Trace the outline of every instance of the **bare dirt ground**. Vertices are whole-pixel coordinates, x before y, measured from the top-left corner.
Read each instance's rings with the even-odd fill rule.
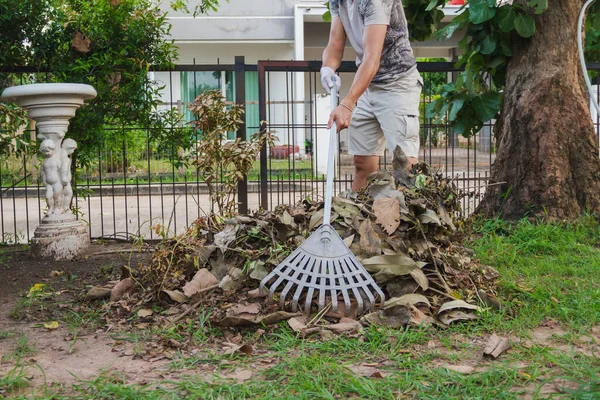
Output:
[[[67,326],[60,326],[56,329],[43,328],[44,319],[34,322],[35,316],[21,320],[11,317],[24,293],[37,284],[46,284],[62,296],[66,304],[78,293],[85,290],[85,286],[101,280],[125,265],[132,265],[150,260],[150,253],[133,253],[131,243],[113,243],[93,244],[88,256],[72,261],[52,262],[34,260],[26,249],[12,248],[2,249],[0,261],[0,330],[12,333],[11,338],[0,339],[0,352],[4,358],[0,364],[0,376],[12,369],[17,361],[6,356],[14,352],[18,345],[15,337],[25,336],[30,346],[34,348],[33,354],[26,354],[24,362],[38,367],[28,368],[28,378],[35,388],[47,383],[49,387],[58,386],[69,387],[79,381],[92,379],[102,374],[115,374],[128,382],[143,383],[167,378],[166,373],[160,369],[167,361],[163,359],[151,362],[133,356],[135,344],[112,339],[106,331],[91,332],[83,330],[75,332]]]

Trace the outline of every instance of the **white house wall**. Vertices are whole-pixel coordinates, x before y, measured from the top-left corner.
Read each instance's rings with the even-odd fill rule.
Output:
[[[268,41],[272,42],[281,41],[294,41],[294,19],[293,15],[294,5],[300,1],[294,0],[231,0],[231,2],[221,1],[217,12],[212,12],[207,15],[202,15],[195,18],[180,12],[175,12],[168,9],[168,5],[162,5],[163,9],[168,12],[167,16],[172,24],[171,37],[179,42],[192,41]],[[201,1],[195,0],[189,0],[189,8],[193,9]]]
[[[176,43],[179,50],[178,64],[233,64],[235,56],[245,56],[246,64],[255,64],[260,60],[288,60],[293,59],[293,45],[289,43],[204,43],[200,44],[184,43]]]

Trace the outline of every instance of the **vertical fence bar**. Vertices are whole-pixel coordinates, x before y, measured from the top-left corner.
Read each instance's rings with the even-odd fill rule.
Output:
[[[245,88],[246,90],[245,75],[245,56],[236,56],[234,60],[235,66],[235,101],[237,105],[243,107],[244,111],[236,136],[239,140],[244,141],[246,140],[246,130],[247,120],[246,109],[247,111],[246,103]],[[248,214],[248,180],[247,175],[237,184],[238,212],[241,214]]]
[[[100,219],[101,237],[105,236],[104,227],[105,229],[104,222],[103,198],[103,190],[102,159],[102,152],[100,147],[98,150],[98,161],[99,183],[99,190],[100,212]]]
[[[266,83],[265,68],[263,63],[259,61],[258,66],[259,99],[259,110],[260,132],[261,135],[265,135],[267,131],[266,116],[267,111],[266,96]],[[263,209],[268,209],[268,187],[267,164],[267,146],[265,145],[261,148],[260,155],[260,201],[259,206]]]
[[[122,130],[123,138],[123,178],[124,180],[123,184],[125,215],[125,236],[128,240],[129,236],[128,225],[129,224],[128,215],[128,209],[127,186],[127,174],[129,166],[128,165],[128,153],[125,126]]]

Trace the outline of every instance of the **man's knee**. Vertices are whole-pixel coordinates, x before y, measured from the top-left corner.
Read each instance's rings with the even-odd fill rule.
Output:
[[[357,173],[363,173],[369,174],[376,171],[378,167],[378,157],[374,156],[358,156],[354,155],[354,163]]]

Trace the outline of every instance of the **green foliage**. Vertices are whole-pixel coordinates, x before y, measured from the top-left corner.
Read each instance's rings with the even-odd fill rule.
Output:
[[[440,92],[442,96],[430,104],[427,110],[427,116],[440,124],[446,117],[456,132],[468,137],[477,133],[485,123],[497,117],[502,103],[502,90],[505,82],[506,64],[518,39],[532,37],[536,31],[534,15],[543,13],[548,7],[548,0],[529,0],[522,2],[487,0],[471,0],[449,24],[437,31],[437,28],[444,14],[442,10],[447,0],[409,0],[403,2],[408,23],[411,40],[426,41],[433,33],[439,39],[449,39],[458,32],[466,32],[458,44],[463,52],[456,66],[465,68],[456,82],[445,85]],[[587,22],[586,61],[600,61],[600,1],[597,1],[590,10]]]
[[[424,41],[429,39],[444,16],[444,12],[437,6],[444,2],[442,0],[404,0],[403,4],[407,20],[410,39],[412,41]]]
[[[227,104],[220,91],[207,91],[198,96],[189,107],[196,118],[193,123],[195,128],[200,134],[200,139],[192,156],[192,164],[196,167],[198,175],[203,178],[208,187],[212,205],[216,205],[219,216],[232,216],[236,211],[235,194],[237,190],[237,184],[245,178],[252,167],[262,147],[266,144],[273,146],[275,137],[270,134],[255,134],[247,140],[243,141],[238,138],[232,141],[226,141],[227,132],[236,132],[242,122],[241,117],[244,112],[243,106]]]
[[[211,11],[217,11],[219,4],[219,0],[203,0],[198,4],[194,7],[193,12],[189,10],[186,0],[171,0],[170,3],[171,8],[176,11],[182,11],[188,13],[192,13],[194,17],[195,17],[201,14],[205,14]]]
[[[48,20],[49,4],[49,0],[24,0],[20,1],[4,0],[0,0],[0,32],[2,32],[2,40],[0,40],[0,65],[5,67],[10,66],[31,64],[32,58],[36,58],[43,49],[38,49],[37,44],[43,44],[45,47],[48,41],[43,34],[43,30]],[[0,85],[2,87],[7,75],[0,75]],[[24,46],[25,41],[32,43],[31,48]]]
[[[408,25],[409,36],[411,41],[424,41],[430,38],[435,31],[444,16],[444,12],[439,8],[445,4],[445,0],[404,0],[403,5]],[[326,22],[331,21],[330,2],[326,2],[327,11],[323,14],[322,19]]]
[[[585,55],[586,62],[600,62],[600,1],[597,1],[591,5],[589,9],[589,13],[586,22],[586,32]]]
[[[460,74],[456,82],[445,86],[441,98],[430,104],[427,110],[427,115],[438,120],[448,113],[447,117],[456,132],[467,137],[476,134],[486,122],[496,118],[501,108],[502,98],[501,90],[505,82],[506,63],[518,38],[529,38],[535,33],[535,21],[531,14],[543,12],[547,7],[546,0],[532,0],[525,3],[511,3],[503,2],[499,4],[494,0],[471,0],[468,7],[463,7],[461,13],[448,25],[435,34],[440,39],[450,39],[458,30],[467,32],[458,44],[463,52],[457,63],[457,67],[464,66],[465,71]]]
[[[26,116],[22,109],[13,104],[0,103],[0,154],[2,154],[5,150],[7,154],[16,153],[27,147],[28,141],[24,139],[25,127],[27,123]]]
[[[159,110],[161,88],[150,77],[151,67],[168,68],[176,56],[176,48],[172,41],[164,41],[170,29],[166,16],[152,0],[95,0],[92,7],[89,0],[25,0],[17,2],[10,0],[0,0],[0,29],[3,33],[3,39],[0,43],[0,67],[30,66],[51,72],[44,78],[52,82],[67,82],[91,84],[99,95],[80,109],[72,120],[67,135],[79,142],[75,161],[78,166],[88,166],[100,149],[116,154],[140,145],[148,133],[135,127],[150,127],[150,139],[158,146],[185,141],[180,137],[172,138],[173,128],[180,122],[180,115],[174,110]],[[0,153],[6,153],[15,147],[5,142],[13,137],[2,137]],[[205,0],[198,11],[213,9],[218,3],[213,0]],[[0,76],[0,90],[9,85],[10,76]],[[182,6],[183,1],[176,1],[173,7]],[[11,121],[15,121],[14,110],[10,115]],[[178,148],[167,145],[176,154]]]

